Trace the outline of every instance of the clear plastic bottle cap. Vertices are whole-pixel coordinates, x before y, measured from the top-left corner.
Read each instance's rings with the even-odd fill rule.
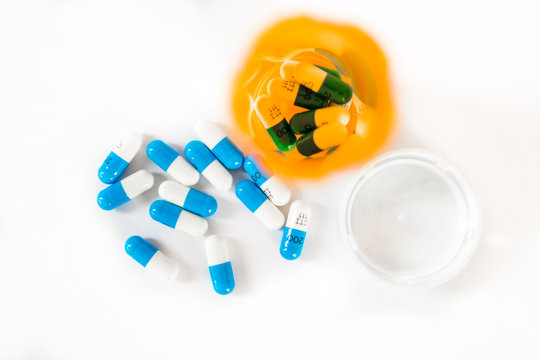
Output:
[[[457,169],[442,158],[424,150],[406,149],[386,153],[364,166],[345,194],[340,216],[342,234],[364,267],[379,278],[394,284],[427,288],[444,283],[457,274],[471,258],[477,246],[480,233],[480,216],[477,204],[470,185]]]

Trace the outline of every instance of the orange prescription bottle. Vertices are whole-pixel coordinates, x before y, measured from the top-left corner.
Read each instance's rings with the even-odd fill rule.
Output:
[[[234,117],[238,128],[252,140],[248,147],[248,152],[261,154],[264,158],[266,165],[285,178],[318,178],[336,170],[357,165],[373,157],[385,142],[391,133],[393,121],[392,114],[392,105],[385,57],[375,41],[356,27],[319,21],[304,17],[297,17],[282,21],[265,31],[257,40],[251,52],[243,64],[233,84],[233,105]],[[288,60],[304,62],[330,69],[339,71],[342,80],[350,85],[353,90],[352,100],[345,107],[349,113],[349,119],[346,125],[348,135],[341,145],[308,157],[303,155],[295,148],[289,151],[280,151],[274,143],[254,106],[259,97],[268,95],[268,84],[272,79],[279,78],[281,65]],[[307,110],[291,104],[281,103],[280,108],[288,122],[294,115]]]

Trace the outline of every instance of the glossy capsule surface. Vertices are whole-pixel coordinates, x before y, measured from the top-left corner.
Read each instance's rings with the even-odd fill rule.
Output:
[[[189,162],[216,188],[225,191],[229,190],[232,186],[233,180],[232,176],[227,169],[223,166],[206,146],[201,141],[195,140],[187,144],[184,149],[184,153]]]
[[[278,100],[269,96],[263,95],[258,98],[255,104],[255,110],[271,138],[278,149],[285,152],[292,150],[296,144],[296,138],[291,130],[287,121],[284,116],[282,111],[278,104]]]
[[[289,202],[291,195],[289,190],[281,180],[277,176],[272,174],[265,170],[262,164],[262,159],[256,155],[248,155],[244,162],[244,169],[255,183],[263,192],[271,202],[278,206],[284,206]]]
[[[340,123],[332,123],[318,128],[311,132],[302,136],[298,141],[297,148],[299,153],[305,156],[310,156],[318,153],[324,150],[340,145],[346,138],[348,134],[346,127]]]
[[[236,195],[247,208],[270,230],[279,230],[283,225],[285,220],[283,215],[279,209],[273,204],[256,184],[249,180],[243,180],[238,183],[235,190]]]
[[[193,213],[203,217],[207,217],[212,215],[217,211],[218,204],[215,198],[196,189],[187,187],[177,182],[171,180],[167,180],[160,185],[158,191],[160,197],[167,201],[183,208]]]
[[[306,134],[317,128],[334,122],[338,122],[343,124],[347,124],[349,120],[349,114],[348,110],[340,106],[332,106],[326,108],[307,111],[295,114],[290,121],[290,126],[294,133],[299,134]]]
[[[280,74],[284,79],[297,82],[310,89],[319,95],[323,96],[338,104],[344,104],[350,101],[352,97],[352,88],[346,83],[339,78],[310,63],[293,61],[285,61],[280,68]]]
[[[104,210],[112,210],[126,203],[152,187],[154,182],[154,178],[152,174],[145,170],[139,170],[133,174],[111,185],[99,192],[97,199],[99,207]]]
[[[131,132],[117,142],[99,169],[98,174],[99,179],[104,183],[109,184],[115,183],[126,169],[141,147],[142,141],[142,137],[139,133]]]
[[[178,152],[161,140],[153,140],[147,146],[146,151],[148,158],[154,162],[159,167],[173,178],[186,186],[190,186],[195,184],[198,182],[200,175]]]
[[[178,271],[178,266],[155,246],[140,236],[133,236],[128,238],[125,244],[125,252],[148,271],[157,277],[163,279],[173,280],[177,277]]]
[[[306,87],[295,81],[280,79],[282,78],[274,78],[268,83],[267,88],[268,92],[271,96],[303,108],[310,109],[314,109],[326,107],[329,102],[327,98],[314,92]],[[317,69],[319,70],[326,74],[322,69]]]
[[[200,120],[195,124],[195,132],[202,141],[211,151],[222,164],[228,169],[237,169],[241,167],[243,163],[243,155],[240,151],[218,126],[210,121]]]
[[[156,221],[176,230],[178,230],[194,236],[203,236],[206,232],[208,228],[208,222],[203,218],[190,212],[175,204],[162,200],[157,200],[152,203],[149,210],[151,218]]]
[[[235,287],[235,283],[232,266],[228,253],[224,239],[221,238],[216,235],[210,235],[205,241],[205,248],[212,284],[215,291],[221,295],[226,295],[232,292]]]
[[[297,259],[301,254],[306,237],[309,221],[310,223],[311,211],[310,206],[305,202],[301,200],[296,200],[291,205],[285,226],[283,232],[280,249],[280,253],[284,259],[291,260]]]

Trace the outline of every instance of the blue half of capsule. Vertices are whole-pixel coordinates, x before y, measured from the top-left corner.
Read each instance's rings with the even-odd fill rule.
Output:
[[[304,242],[306,236],[306,232],[299,230],[287,227],[285,227],[283,233],[280,249],[280,252],[283,258],[287,260],[294,260],[298,258],[301,254]]]
[[[128,167],[129,163],[116,154],[114,151],[111,151],[99,169],[98,174],[99,179],[104,183],[109,184],[116,182],[121,175],[126,169]]]
[[[270,175],[263,171],[258,163],[257,157],[253,155],[248,155],[245,160],[243,167],[246,172],[251,178],[259,187],[267,181]]]
[[[235,284],[232,268],[231,261],[225,263],[209,266],[210,275],[214,290],[221,295],[226,295],[233,291]]]
[[[215,198],[209,195],[195,189],[191,188],[187,194],[183,206],[184,208],[194,213],[203,217],[207,217],[213,215],[217,210],[218,204]]]
[[[215,145],[211,150],[212,152],[225,167],[229,169],[237,169],[241,167],[244,160],[243,155],[240,151],[228,138],[229,137],[225,137]]]
[[[217,161],[217,159],[208,148],[201,141],[195,140],[190,142],[185,146],[184,151],[185,156],[192,165],[201,173],[214,161]]]
[[[144,267],[145,267],[155,254],[158,250],[154,245],[139,236],[132,236],[128,238],[125,244],[125,249],[126,253]]]
[[[268,200],[267,196],[265,195],[263,191],[258,188],[256,184],[249,180],[241,180],[237,185],[235,190],[236,195],[242,202],[252,213],[256,211],[264,202]]]
[[[153,140],[148,144],[146,149],[146,153],[149,159],[153,161],[156,165],[166,172],[170,166],[180,155],[178,152],[164,142],[160,140]]]
[[[179,217],[183,209],[179,206],[163,200],[157,200],[151,204],[149,212],[152,219],[163,224],[172,228],[175,228]]]
[[[97,201],[100,208],[104,210],[111,210],[129,201],[130,199],[126,193],[120,181],[109,186],[98,193]]]

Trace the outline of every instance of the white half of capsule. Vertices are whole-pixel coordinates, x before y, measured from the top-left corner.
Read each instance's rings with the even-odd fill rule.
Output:
[[[222,139],[226,137],[225,133],[217,126],[213,123],[209,121],[203,120],[198,120],[195,126],[195,133],[209,149],[213,149]]]
[[[216,235],[209,235],[205,241],[205,248],[208,264],[210,266],[222,264],[230,261],[230,260],[224,239]]]
[[[140,170],[121,180],[121,184],[128,198],[132,199],[136,197],[142,193],[148,190],[152,187],[154,183],[154,179],[153,175],[149,172],[145,170]]]
[[[282,213],[272,202],[267,199],[260,206],[253,214],[270,230],[276,230],[280,229],[283,225],[285,221],[284,215]]]
[[[112,151],[121,158],[125,161],[129,163],[135,156],[139,150],[142,144],[142,137],[140,133],[135,132],[131,132],[126,135],[117,143],[115,145]]]
[[[287,204],[291,198],[291,194],[289,190],[285,185],[278,177],[274,175],[267,179],[260,187],[262,191],[266,194],[269,199],[273,203],[278,206],[283,206]]]
[[[149,261],[145,267],[148,271],[158,278],[165,280],[173,280],[177,278],[178,274],[178,265],[160,251],[158,250]]]
[[[159,187],[158,192],[160,197],[165,200],[181,207],[183,207],[188,193],[190,190],[190,188],[179,183],[171,180],[167,180],[162,183]]]
[[[207,220],[203,218],[184,209],[180,212],[177,222],[175,226],[175,230],[178,230],[194,236],[202,236],[207,233],[208,228],[208,224]]]
[[[211,184],[213,186],[220,190],[227,191],[231,188],[233,182],[233,178],[229,171],[216,159],[205,168],[202,172],[202,174]]]
[[[166,172],[173,178],[183,184],[187,186],[191,186],[196,184],[199,180],[200,176],[198,171],[185,159],[180,155],[173,161],[169,167]]]
[[[302,200],[296,200],[291,204],[287,218],[286,227],[302,231],[307,232],[308,226],[310,220],[311,214],[311,209],[309,205]]]

